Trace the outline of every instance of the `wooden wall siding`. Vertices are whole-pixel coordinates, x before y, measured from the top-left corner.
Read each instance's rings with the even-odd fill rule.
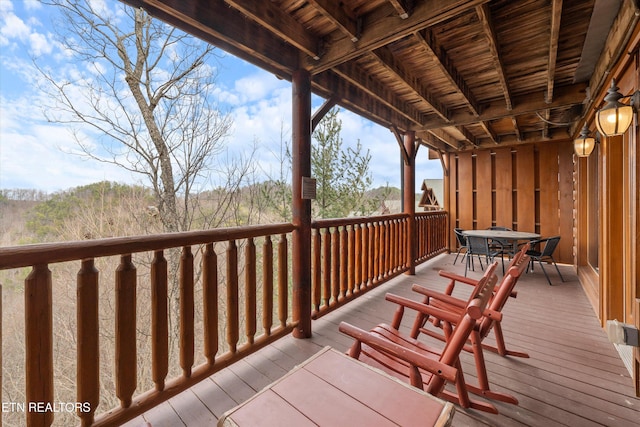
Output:
[[[493,200],[492,171],[494,168],[492,164],[492,157],[490,151],[482,151],[477,153],[475,158],[476,172],[476,184],[473,189],[475,196],[475,208],[476,214],[474,218],[476,227],[473,227],[473,224],[467,222],[463,228],[486,228],[492,225]]]
[[[573,226],[574,222],[573,193],[573,149],[570,140],[562,143],[545,142],[537,144],[448,154],[451,167],[450,184],[450,198],[451,228],[458,227],[465,229],[484,229],[493,225],[510,227],[516,230],[537,232],[544,236],[562,235],[561,241],[556,253],[558,262],[573,264]],[[452,250],[457,246],[453,232],[450,236],[450,246]]]

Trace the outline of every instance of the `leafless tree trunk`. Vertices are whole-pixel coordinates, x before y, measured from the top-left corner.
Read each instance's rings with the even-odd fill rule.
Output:
[[[71,124],[82,155],[104,162],[111,163],[143,176],[154,190],[160,219],[166,232],[189,230],[193,206],[190,200],[199,185],[208,184],[216,157],[224,150],[224,140],[232,125],[231,117],[217,108],[214,95],[216,72],[211,63],[216,54],[213,47],[148,16],[142,9],[134,9],[118,3],[114,10],[104,7],[97,9],[99,3],[86,0],[49,0],[47,4],[58,7],[65,20],[56,26],[65,51],[73,56],[69,65],[54,70],[38,67],[44,78],[44,88],[53,102],[44,109],[49,121]]]

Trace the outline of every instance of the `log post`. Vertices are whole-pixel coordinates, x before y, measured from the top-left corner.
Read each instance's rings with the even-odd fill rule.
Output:
[[[293,249],[292,269],[293,287],[293,320],[298,323],[292,334],[297,338],[311,338],[311,316],[312,312],[311,295],[311,200],[303,199],[302,188],[303,177],[311,177],[311,80],[310,73],[304,69],[293,72],[292,81],[292,185],[293,194],[292,201],[293,224],[295,228],[292,239]]]
[[[407,274],[411,275],[415,275],[416,240],[417,241],[415,221],[415,131],[409,131],[404,134],[404,148],[408,154],[405,159],[403,171],[404,175],[403,197],[404,205],[404,213],[409,215],[407,226]]]

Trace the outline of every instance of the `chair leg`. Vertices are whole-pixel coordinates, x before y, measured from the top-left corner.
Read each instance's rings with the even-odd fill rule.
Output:
[[[552,285],[552,283],[545,269],[544,268],[542,261],[538,260],[538,261],[549,284],[550,285]]]
[[[552,256],[551,258],[553,263],[560,278],[563,283],[565,281],[555,261],[555,258],[554,260]]]

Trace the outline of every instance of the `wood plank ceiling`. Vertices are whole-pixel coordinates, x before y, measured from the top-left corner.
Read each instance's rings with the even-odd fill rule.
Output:
[[[587,93],[587,81],[598,57],[582,58],[586,39],[604,40],[612,22],[605,23],[603,33],[588,35],[595,3],[611,0],[417,0],[123,0],[234,54],[289,81],[294,71],[304,68],[311,73],[315,93],[398,133],[413,129],[422,143],[440,151],[464,150],[469,148],[568,139],[575,131],[575,121],[580,118]],[[586,66],[587,78],[575,79],[579,63],[583,74]]]

